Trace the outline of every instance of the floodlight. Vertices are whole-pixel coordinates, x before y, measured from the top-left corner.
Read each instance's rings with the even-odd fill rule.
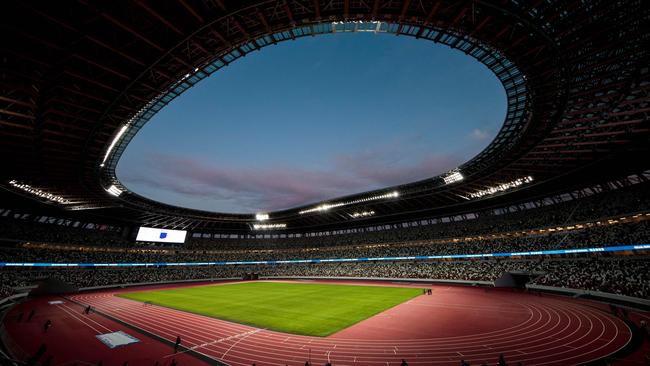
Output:
[[[455,183],[456,182],[461,181],[465,178],[464,177],[460,172],[460,171],[455,170],[457,171],[452,171],[447,174],[448,175],[443,176],[443,181],[447,184]]]
[[[287,225],[283,223],[277,223],[273,224],[253,224],[253,229],[256,230],[262,230],[277,229],[281,229],[286,228]]]
[[[122,190],[118,188],[115,185],[111,185],[106,191],[112,195],[117,197],[121,195],[123,192]]]
[[[256,220],[260,221],[264,221],[269,219],[269,215],[265,213],[257,213],[255,217],[256,217]]]
[[[21,183],[15,180],[12,180],[8,182],[12,186],[28,193],[36,196],[42,198],[58,203],[63,204],[70,204],[70,201],[62,197],[42,190],[31,186],[27,184]]]

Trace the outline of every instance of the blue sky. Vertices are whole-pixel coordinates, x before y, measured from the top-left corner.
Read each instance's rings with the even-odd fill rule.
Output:
[[[182,95],[155,116],[135,137],[120,160],[117,171],[118,178],[131,190],[148,198],[180,206],[220,212],[247,213],[279,210],[346,195],[432,177],[467,161],[487,146],[501,127],[506,111],[505,93],[497,78],[484,66],[463,53],[427,41],[385,34],[356,33],[319,36],[284,42],[250,54],[216,73]]]

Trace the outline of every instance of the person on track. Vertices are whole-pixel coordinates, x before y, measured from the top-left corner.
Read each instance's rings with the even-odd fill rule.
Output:
[[[49,318],[44,324],[44,332],[47,332],[48,330],[52,325],[52,322]]]
[[[180,335],[178,336],[177,336],[174,348],[174,353],[177,353],[180,345],[181,343],[181,339]]]

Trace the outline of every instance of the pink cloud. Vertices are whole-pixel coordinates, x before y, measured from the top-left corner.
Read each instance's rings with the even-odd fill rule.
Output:
[[[324,166],[311,168],[282,166],[277,166],[260,169],[213,164],[203,158],[175,156],[159,152],[151,153],[140,162],[138,170],[130,170],[123,176],[126,186],[138,185],[136,192],[148,196],[146,192],[150,189],[190,198],[203,200],[210,203],[209,207],[238,207],[240,212],[274,211],[298,206],[346,195],[410,182],[431,177],[457,166],[461,160],[459,156],[445,155],[429,155],[415,161],[403,158],[400,152],[402,142],[391,145],[383,145],[377,149],[338,155],[331,157]],[[183,202],[169,202],[182,206]]]

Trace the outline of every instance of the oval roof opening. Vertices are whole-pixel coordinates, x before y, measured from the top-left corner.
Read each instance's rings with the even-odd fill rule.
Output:
[[[488,68],[469,56],[445,46],[394,35],[349,33],[305,38],[278,44],[247,56],[196,85],[171,103],[144,126],[128,146],[118,165],[117,176],[127,188],[147,198],[179,206],[217,212],[247,213],[275,211],[328,199],[433,177],[468,161],[489,144],[502,126],[506,112],[506,97],[502,84]]]

